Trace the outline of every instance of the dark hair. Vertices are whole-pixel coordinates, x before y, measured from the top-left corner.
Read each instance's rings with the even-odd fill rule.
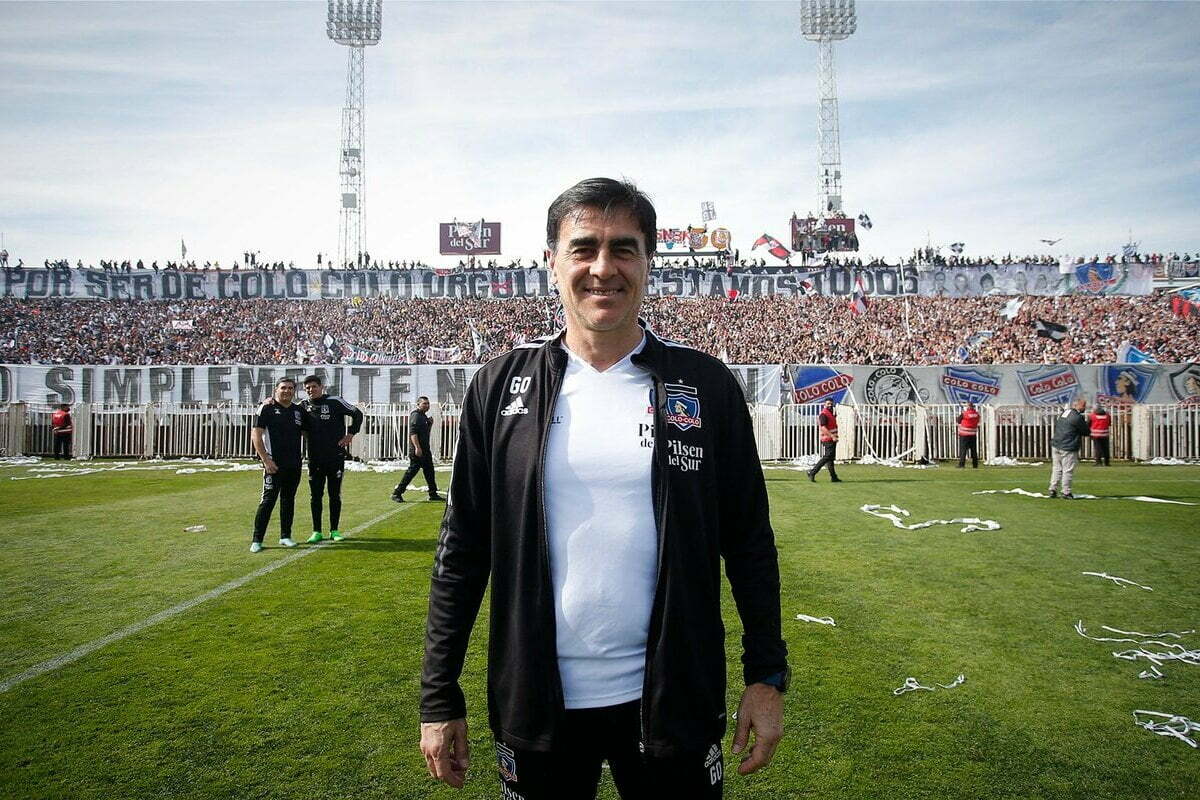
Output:
[[[647,195],[642,192],[629,179],[592,178],[583,180],[561,193],[549,207],[547,219],[547,246],[553,252],[556,248],[560,227],[562,220],[584,208],[594,208],[607,215],[615,211],[628,212],[635,220],[644,237],[647,258],[654,256],[657,235],[657,222],[655,209]]]
[[[313,374],[308,376],[304,378],[303,384],[315,383],[323,386],[323,382],[321,378],[317,375]]]
[[[417,401],[419,402],[422,400],[429,401],[429,397],[423,395],[422,396],[418,396]]]
[[[291,383],[294,389],[296,383],[294,379],[289,377],[283,377],[276,382],[275,386],[277,387],[284,383]]]
[[[63,403],[64,404],[60,404],[59,409],[63,411],[70,411],[70,407],[69,404]]]

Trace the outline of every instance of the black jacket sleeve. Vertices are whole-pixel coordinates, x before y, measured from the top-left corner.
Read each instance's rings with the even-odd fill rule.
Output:
[[[356,435],[361,429],[364,418],[363,412],[355,406],[341,399],[345,415],[350,416],[352,421],[347,433],[351,435]]]
[[[431,584],[421,691],[420,712],[422,722],[433,722],[466,717],[465,699],[459,683],[470,633],[476,619],[487,583],[490,569],[490,508],[491,504],[490,447],[486,439],[482,393],[483,376],[477,376],[470,386],[461,411],[459,436],[445,514],[441,525]]]
[[[787,665],[787,649],[781,634],[780,577],[765,483],[757,452],[751,418],[740,387],[728,371],[728,387],[724,393],[728,400],[723,416],[726,421],[717,459],[719,465],[721,548],[726,573],[743,627],[743,677],[747,685],[784,670]]]

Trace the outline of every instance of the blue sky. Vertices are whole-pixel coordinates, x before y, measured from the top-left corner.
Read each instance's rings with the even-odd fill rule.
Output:
[[[663,227],[699,222],[699,203],[710,200],[744,254],[763,231],[786,241],[789,215],[816,208],[816,47],[800,36],[796,3],[406,3],[384,0],[383,42],[367,51],[367,244],[374,257],[448,262],[437,254],[437,222],[481,217],[503,223],[504,257],[540,255],[546,207],[560,190],[590,175],[629,176],[654,198]],[[1048,252],[1082,255],[1118,251],[1130,229],[1145,250],[1200,251],[1200,48],[1200,2],[860,2],[858,33],[837,47],[845,207],[871,216],[876,227],[862,235],[863,253],[895,257],[925,243],[966,242],[967,253]],[[247,249],[307,266],[319,251],[336,251],[338,199],[337,157],[346,50],[325,39],[323,2],[0,3],[0,229],[11,254],[39,264],[43,258],[172,258],[185,238],[191,258],[231,261]],[[1038,239],[1064,238],[1049,250]]]

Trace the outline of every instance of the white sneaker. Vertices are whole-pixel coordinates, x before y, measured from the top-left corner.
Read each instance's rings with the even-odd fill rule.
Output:
[[[254,541],[250,547],[250,553],[257,553],[259,552],[264,548],[260,542]]]
[[[283,538],[280,540],[280,544],[285,547],[291,548],[297,546],[296,542],[289,538]]]

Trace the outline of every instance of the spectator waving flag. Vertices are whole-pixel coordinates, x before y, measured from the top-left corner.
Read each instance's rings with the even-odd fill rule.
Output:
[[[1061,341],[1066,338],[1068,328],[1064,325],[1046,320],[1038,319],[1034,321],[1034,326],[1037,336],[1042,337],[1049,338],[1055,341]]]
[[[857,219],[861,227],[868,230],[872,228],[872,223],[868,215],[863,213],[858,215]]]
[[[850,303],[850,310],[852,314],[859,315],[864,314],[867,310],[869,305],[864,285],[863,284],[861,274],[856,279],[855,286]]]
[[[1020,310],[1024,302],[1021,298],[1016,297],[1007,302],[1001,312],[1004,317],[1010,321],[1016,317]]]
[[[790,252],[784,245],[774,238],[765,233],[757,239],[752,246],[752,250],[761,245],[767,246],[770,253],[777,258],[782,260],[788,258]]]
[[[961,254],[965,247],[965,243],[961,242],[956,242],[949,245],[949,249],[956,254]]]
[[[1149,353],[1139,348],[1127,340],[1123,340],[1116,350],[1115,359],[1116,363],[1158,363],[1156,359]]]

